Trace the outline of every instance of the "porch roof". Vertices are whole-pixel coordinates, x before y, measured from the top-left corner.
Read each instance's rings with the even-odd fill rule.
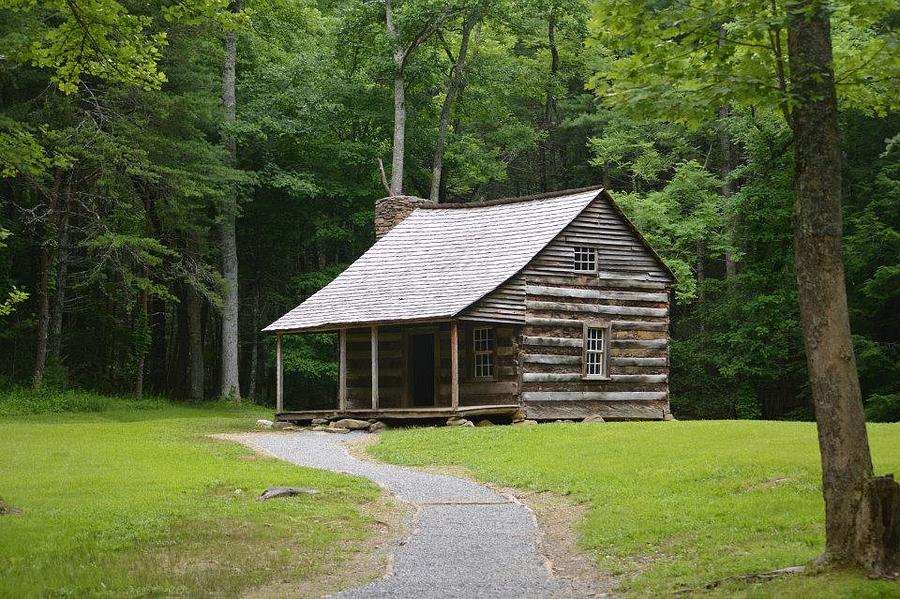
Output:
[[[416,209],[329,284],[263,330],[267,332],[286,332],[335,329],[350,326],[451,319],[517,273],[601,193],[602,188],[590,188],[517,201],[440,205]]]

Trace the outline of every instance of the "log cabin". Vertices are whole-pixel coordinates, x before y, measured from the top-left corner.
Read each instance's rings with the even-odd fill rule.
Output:
[[[607,419],[671,419],[668,384],[670,304],[674,275],[604,189],[597,187],[477,203],[437,204],[410,196],[387,197],[375,202],[376,243],[329,284],[263,330],[276,335],[276,418],[297,423],[317,418],[353,417],[389,419],[478,416],[503,418],[523,410],[530,419],[580,419],[597,415]],[[302,409],[303,398],[290,397],[286,408],[283,380],[282,339],[285,335],[328,331],[338,333],[338,391],[332,410]]]

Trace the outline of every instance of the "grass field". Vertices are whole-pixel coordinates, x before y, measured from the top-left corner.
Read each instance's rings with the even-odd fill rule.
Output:
[[[327,591],[327,575],[340,571],[346,559],[364,546],[376,523],[364,507],[381,500],[378,488],[359,479],[294,466],[256,455],[238,445],[208,438],[209,433],[250,429],[255,419],[271,413],[259,408],[222,404],[191,408],[154,400],[143,403],[75,393],[44,396],[31,403],[19,393],[0,395],[0,495],[9,505],[22,509],[22,514],[0,516],[0,597],[57,597],[234,596],[252,589],[259,594],[283,582],[298,590],[312,582],[314,591]],[[263,488],[273,484],[315,487],[321,494],[259,503],[253,500]],[[27,415],[29,404],[39,411],[77,410],[81,413]]]
[[[823,505],[815,427],[808,423],[741,421],[579,424],[547,424],[529,427],[449,428],[391,430],[369,451],[381,460],[410,465],[451,465],[464,467],[481,480],[525,489],[557,492],[591,507],[579,531],[581,544],[595,556],[599,571],[623,576],[622,590],[634,596],[665,595],[728,577],[805,563],[815,558],[823,548]],[[852,572],[831,572],[782,578],[761,584],[725,583],[713,592],[725,596],[782,597],[900,597],[899,582],[872,581]],[[900,473],[900,423],[870,426],[870,439],[877,471]]]

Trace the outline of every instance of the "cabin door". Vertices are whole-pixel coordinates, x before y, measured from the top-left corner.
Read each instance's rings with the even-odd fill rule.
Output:
[[[435,406],[435,333],[426,333],[424,334],[410,334],[409,339],[409,374],[409,388],[413,406]]]

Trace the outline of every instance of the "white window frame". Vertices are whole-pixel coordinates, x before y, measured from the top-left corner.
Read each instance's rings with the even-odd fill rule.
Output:
[[[493,327],[476,327],[472,329],[472,346],[473,354],[472,371],[474,379],[483,380],[493,380],[495,375],[496,360],[495,359],[496,335]],[[479,359],[484,359],[487,361],[480,364]],[[486,336],[482,337],[483,332]]]
[[[583,334],[582,377],[588,380],[609,380],[609,363],[610,343],[612,336],[612,323],[603,321],[589,321],[584,323]],[[592,331],[600,331],[600,348],[590,348],[590,335]],[[589,364],[598,364],[601,372],[590,372]],[[592,362],[589,358],[597,355],[597,360]]]
[[[573,271],[576,273],[594,273],[598,272],[599,264],[598,266],[599,258],[597,249],[595,246],[585,245],[575,245],[573,248]],[[588,269],[580,268],[579,265],[586,262],[592,262],[592,267]],[[584,257],[585,251],[593,258],[589,260]]]

